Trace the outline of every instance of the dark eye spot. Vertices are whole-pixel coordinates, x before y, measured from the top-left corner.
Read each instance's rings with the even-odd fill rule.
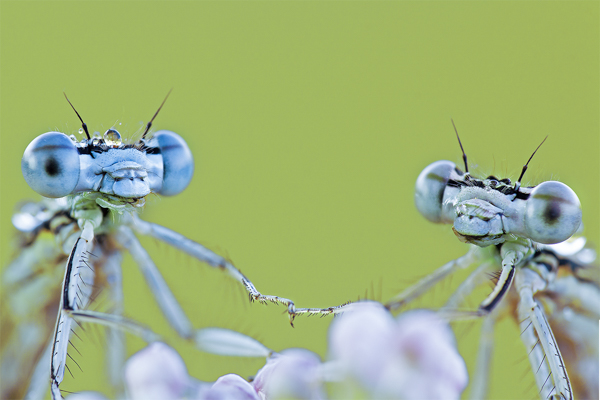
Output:
[[[558,220],[561,214],[561,208],[559,202],[555,201],[550,201],[548,205],[546,207],[543,214],[544,220],[547,224],[551,225],[555,224]]]
[[[50,157],[45,161],[44,168],[45,171],[48,176],[53,177],[59,174],[60,172],[60,166],[58,162],[55,158],[51,157]]]

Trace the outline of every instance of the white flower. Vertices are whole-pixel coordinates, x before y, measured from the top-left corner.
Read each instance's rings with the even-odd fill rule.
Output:
[[[198,381],[188,375],[184,362],[172,348],[160,342],[153,343],[130,358],[125,365],[125,380],[128,396],[134,400],[180,400],[223,400],[227,399],[264,400],[285,398],[306,399],[326,399],[324,383],[329,381],[332,394],[342,398],[445,399],[458,399],[468,380],[465,364],[456,349],[453,334],[447,323],[439,319],[434,312],[422,310],[407,312],[395,318],[378,302],[359,302],[348,307],[348,311],[334,320],[329,332],[329,360],[324,364],[315,353],[302,349],[288,349],[276,354],[262,344],[240,333],[216,328],[207,329],[198,334],[198,341],[203,349],[219,354],[236,355],[267,356],[267,363],[258,372],[252,384],[237,375],[231,374],[223,376],[213,384]],[[101,395],[85,392],[69,397],[73,399],[91,400],[104,399]]]
[[[129,395],[134,400],[161,400],[180,399],[189,391],[192,384],[188,375],[186,367],[182,359],[175,350],[161,342],[154,342],[131,357],[127,362],[125,368],[125,380]]]
[[[253,383],[254,387],[262,399],[292,398],[299,399],[322,399],[326,398],[322,387],[320,371],[321,361],[319,357],[314,353],[304,349],[293,348],[287,349],[269,358],[265,366],[259,370]]]
[[[134,355],[127,361],[125,369],[125,380],[129,396],[132,400],[168,400],[172,399],[221,400],[229,399],[252,400],[259,400],[258,395],[251,384],[236,374],[229,374],[221,377],[213,384],[198,381],[188,375],[184,362],[174,349],[161,342],[156,342],[149,345],[144,349]]]
[[[225,400],[229,399],[246,400],[259,400],[259,397],[254,388],[251,384],[238,375],[232,374],[228,374],[219,378],[208,390],[202,389],[198,394],[198,399],[207,400]]]
[[[463,360],[456,349],[452,332],[447,324],[430,311],[421,310],[408,312],[395,319],[379,303],[356,303],[351,312],[345,313],[333,322],[329,332],[330,358],[342,366],[347,375],[347,382],[357,381],[365,392],[370,396],[376,398],[428,399],[458,399],[468,382],[467,371]]]

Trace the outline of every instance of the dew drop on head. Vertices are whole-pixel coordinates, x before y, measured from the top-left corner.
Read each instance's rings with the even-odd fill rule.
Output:
[[[104,133],[104,140],[108,146],[117,146],[121,145],[122,142],[120,133],[116,130],[111,128]]]

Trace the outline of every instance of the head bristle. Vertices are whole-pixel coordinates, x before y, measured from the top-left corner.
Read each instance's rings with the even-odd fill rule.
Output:
[[[145,137],[152,125],[153,120],[155,119],[159,112],[162,108],[170,94],[172,90],[173,89],[170,89],[165,98],[152,118],[147,124],[146,128],[142,136],[142,139],[145,139]]]
[[[515,182],[515,187],[517,191],[520,186],[522,178],[523,178],[524,174],[528,167],[529,162],[530,162],[537,151],[545,141],[548,136],[548,134],[538,146],[530,157],[527,162],[523,167],[522,171],[516,183]]]
[[[452,118],[451,117],[451,121],[455,131],[462,153],[465,167],[465,172],[467,173],[469,172],[468,168],[467,157],[465,153],[456,127]]]
[[[65,92],[63,92],[64,95],[66,99],[82,123],[82,127],[84,130],[87,136],[88,140],[92,139],[91,138],[89,134],[87,126],[79,114],[70,101],[67,96]]]

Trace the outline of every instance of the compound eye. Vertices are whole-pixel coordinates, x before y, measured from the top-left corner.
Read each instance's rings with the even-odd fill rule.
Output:
[[[572,189],[560,182],[552,181],[547,181],[535,187],[527,200],[525,220],[525,227],[529,238],[537,242],[547,244],[552,244],[561,242],[567,239],[575,233],[581,224],[582,214],[579,199]]]
[[[30,187],[42,196],[53,198],[63,197],[70,194],[75,188],[79,179],[80,161],[76,146],[72,140],[64,134],[59,132],[48,132],[39,136],[30,143],[24,153],[21,164],[23,176]]]
[[[415,203],[417,208],[422,215],[429,220],[437,223],[441,221],[444,191],[449,178],[456,167],[452,162],[443,160],[435,162],[426,167],[420,174],[416,182]]]
[[[161,190],[157,193],[168,196],[176,195],[185,189],[191,181],[194,170],[194,164],[193,157],[185,141],[178,135],[170,131],[162,130],[155,133],[151,140],[153,145],[159,147],[163,158],[163,182]]]

